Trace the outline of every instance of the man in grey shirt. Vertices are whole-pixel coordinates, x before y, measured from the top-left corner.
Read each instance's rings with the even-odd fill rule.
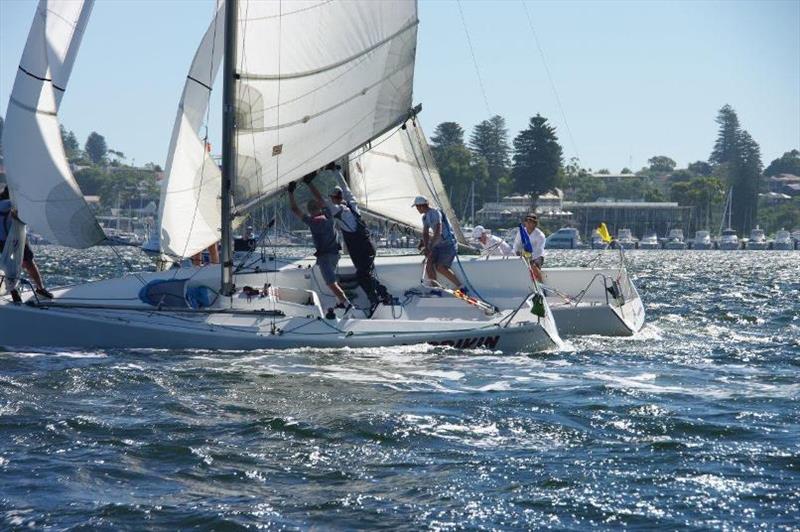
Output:
[[[457,242],[450,226],[440,209],[430,208],[426,196],[416,196],[413,206],[423,217],[422,248],[427,258],[426,267],[426,274],[428,278],[435,281],[437,277],[437,271],[450,281],[453,285],[466,294],[468,290],[450,267],[457,253]]]
[[[312,199],[307,202],[308,214],[303,213],[297,205],[294,195],[296,183],[292,182],[287,185],[291,211],[309,227],[315,247],[316,264],[319,268],[325,282],[338,300],[336,307],[349,310],[352,306],[343,291],[338,284],[336,277],[336,270],[340,256],[341,247],[337,241],[333,217],[329,209],[320,204],[316,199]]]

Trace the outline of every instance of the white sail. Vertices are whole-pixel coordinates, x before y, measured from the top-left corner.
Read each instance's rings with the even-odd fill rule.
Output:
[[[326,0],[299,0],[291,2],[272,2],[241,0],[238,8],[236,132],[237,174],[233,190],[234,209],[239,213],[278,191],[288,183],[339,158],[403,121],[411,106],[417,26],[417,6],[414,0],[388,0],[369,2],[334,2]]]
[[[51,242],[71,247],[84,248],[101,242],[105,236],[85,201],[70,169],[62,143],[57,113],[93,4],[93,0],[40,0],[17,73],[9,104],[3,134],[4,162],[9,188],[21,219],[34,230]]]
[[[210,156],[205,135],[199,132],[205,120],[212,88],[222,60],[224,48],[224,0],[218,0],[215,15],[198,48],[189,71],[180,102],[175,122],[166,165],[166,178],[162,186],[159,213],[161,253],[174,258],[185,258],[193,255],[220,239],[220,203],[219,199],[221,176],[220,169]]]
[[[421,216],[412,205],[415,197],[419,195],[426,196],[432,205],[444,210],[459,242],[464,242],[459,223],[450,203],[423,132],[417,119],[407,121],[405,128],[390,131],[372,143],[350,154],[350,187],[365,211],[421,232],[422,228]]]

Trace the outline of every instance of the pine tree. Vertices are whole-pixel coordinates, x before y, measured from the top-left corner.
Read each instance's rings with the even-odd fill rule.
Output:
[[[508,137],[505,119],[498,114],[476,125],[470,137],[469,146],[475,157],[485,160],[489,179],[477,185],[476,195],[484,201],[499,195],[501,187],[506,193],[510,183],[510,149],[508,143]]]
[[[463,217],[466,211],[471,192],[472,182],[478,184],[488,180],[486,165],[483,161],[476,161],[469,149],[464,144],[464,132],[460,125],[454,122],[444,122],[437,126],[431,139],[431,147],[439,172],[453,208]]]
[[[519,133],[512,143],[514,147],[512,177],[516,191],[531,194],[534,200],[540,195],[550,190],[558,185],[561,177],[562,157],[562,149],[558,142],[554,127],[549,125],[547,119],[538,114],[530,120],[529,127]]]
[[[735,111],[731,106],[726,104],[719,111],[716,121],[719,126],[718,137],[711,154],[709,161],[713,166],[730,162],[734,159],[739,139],[740,127],[738,117]]]
[[[102,164],[105,160],[108,150],[106,142],[104,137],[96,132],[92,132],[89,136],[85,144],[85,150],[90,159],[96,164]]]

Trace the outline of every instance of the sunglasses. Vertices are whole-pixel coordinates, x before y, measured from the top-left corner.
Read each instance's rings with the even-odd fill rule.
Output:
[[[535,222],[538,222],[538,219],[534,218],[526,218],[525,221],[537,223]]]

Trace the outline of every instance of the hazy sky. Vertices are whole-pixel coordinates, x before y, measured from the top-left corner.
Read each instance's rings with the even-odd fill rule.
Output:
[[[575,1],[461,1],[461,6],[475,55],[474,63],[457,2],[441,0],[421,0],[414,100],[423,104],[422,121],[429,135],[441,121],[457,121],[467,130],[493,113],[506,117],[511,139],[538,112],[555,124],[566,158],[579,155],[584,166],[619,171],[624,165],[638,170],[652,155],[669,155],[681,165],[708,157],[716,135],[715,113],[727,102],[735,108],[742,124],[760,145],[765,165],[788,150],[800,147],[800,0],[627,2]],[[149,161],[164,164],[177,104],[192,56],[213,14],[213,0],[97,0],[61,109],[61,122],[84,142],[91,130],[104,134],[109,145],[141,164]],[[26,0],[0,0],[0,112],[4,115],[19,60],[37,2]],[[214,148],[220,146],[219,89],[209,125]],[[546,68],[526,15],[525,4],[546,60]],[[475,61],[486,91],[484,100]]]

